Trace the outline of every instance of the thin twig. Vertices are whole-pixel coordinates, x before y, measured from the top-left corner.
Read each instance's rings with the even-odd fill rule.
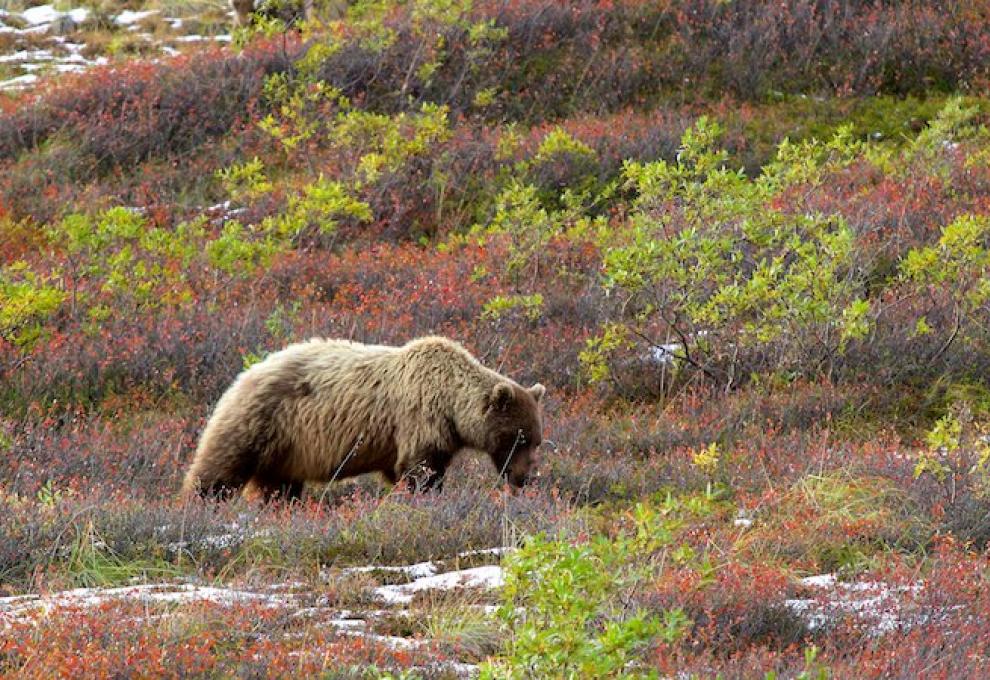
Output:
[[[943,344],[928,360],[929,364],[935,361],[948,350],[957,337],[961,327],[961,316],[958,305],[956,305],[954,311],[954,328],[948,339]]]
[[[331,485],[335,482],[343,468],[361,445],[365,437],[365,432],[362,431],[355,443],[339,465],[331,478],[324,488],[319,501],[321,506]]]

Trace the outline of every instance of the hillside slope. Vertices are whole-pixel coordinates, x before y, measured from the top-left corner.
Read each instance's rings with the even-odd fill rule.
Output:
[[[100,676],[124,670],[147,676],[510,677],[983,677],[990,652],[986,547],[990,538],[987,433],[990,429],[990,132],[990,21],[983,3],[802,1],[368,1],[318,8],[314,22],[235,30],[222,3],[129,1],[123,8],[81,2],[60,41],[27,2],[0,16],[1,80],[37,75],[0,95],[0,631],[0,673],[13,677]],[[182,502],[175,496],[210,408],[240,370],[286,344],[317,335],[396,345],[423,334],[447,334],[520,383],[547,385],[544,464],[536,481],[515,496],[500,488],[484,459],[464,456],[438,495],[368,478],[308,489],[300,505]],[[85,54],[79,73],[21,68],[38,50]]]

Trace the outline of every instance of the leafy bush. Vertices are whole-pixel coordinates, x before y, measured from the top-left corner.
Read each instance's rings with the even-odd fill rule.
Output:
[[[66,293],[57,286],[51,284],[44,278],[27,268],[27,263],[20,261],[0,270],[0,337],[11,339],[18,346],[28,346],[42,333],[43,323],[46,319],[57,311],[65,299]]]
[[[634,312],[632,325],[615,326],[584,355],[597,376],[606,375],[602,365],[605,353],[631,344],[626,333],[642,337],[653,347],[671,347],[671,356],[730,386],[741,377],[772,365],[783,372],[805,367],[830,365],[850,340],[865,336],[869,307],[861,298],[862,284],[849,273],[855,272],[854,234],[840,217],[767,207],[797,184],[818,184],[826,171],[852,162],[860,147],[843,133],[827,144],[810,143],[799,147],[782,146],[777,159],[755,181],[725,167],[726,154],[714,146],[722,129],[704,118],[684,136],[677,163],[627,164],[626,181],[635,193],[634,212],[630,217],[629,245],[609,248],[605,255],[606,285],[626,294],[625,306]]]
[[[633,591],[647,579],[651,572],[650,565],[639,562],[643,556],[667,547],[671,534],[662,517],[641,504],[634,510],[636,525],[634,532],[611,539],[598,535],[586,543],[574,544],[568,541],[532,537],[506,560],[506,578],[500,615],[512,629],[512,635],[499,659],[483,668],[481,678],[565,677],[656,677],[642,663],[643,654],[650,644],[675,642],[689,623],[680,610],[671,609],[659,617],[624,610],[622,593]]]
[[[726,167],[727,155],[715,145],[722,129],[705,118],[684,135],[677,162],[627,163],[624,177],[634,196],[627,229],[617,238],[607,233],[604,260],[606,288],[621,295],[623,315],[606,324],[582,355],[590,377],[600,380],[610,376],[610,364],[645,344],[646,351],[666,358],[655,362],[663,368],[696,370],[727,387],[769,372],[788,380],[796,375],[838,377],[866,366],[901,380],[912,373],[937,374],[946,353],[957,340],[972,351],[980,331],[987,308],[980,282],[985,266],[987,234],[981,217],[962,215],[944,227],[934,244],[926,234],[914,248],[896,240],[878,244],[872,233],[860,233],[835,206],[824,212],[815,196],[824,193],[827,184],[865,164],[906,172],[946,173],[945,149],[976,134],[968,124],[975,112],[954,101],[903,152],[857,141],[844,128],[829,142],[782,143],[776,158],[753,180]],[[900,351],[878,358],[876,348],[901,342]],[[942,286],[951,278],[958,286]]]

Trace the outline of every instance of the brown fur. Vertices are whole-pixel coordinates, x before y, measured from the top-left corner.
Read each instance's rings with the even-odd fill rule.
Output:
[[[219,401],[205,429],[184,483],[184,492],[218,495],[248,487],[253,494],[298,497],[304,481],[322,482],[377,471],[394,483],[423,462],[432,472],[426,486],[439,486],[451,458],[465,447],[487,452],[498,470],[515,486],[523,484],[535,462],[535,450],[542,442],[541,384],[528,389],[485,367],[457,343],[439,336],[416,339],[401,347],[361,344],[348,341],[315,339],[287,347],[241,373]]]
[[[237,24],[240,26],[248,26],[250,23],[250,19],[251,15],[254,10],[254,0],[230,0],[231,6],[235,13]]]

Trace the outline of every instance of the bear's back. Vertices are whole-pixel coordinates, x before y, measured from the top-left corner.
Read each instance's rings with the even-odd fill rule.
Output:
[[[312,338],[312,339],[290,345],[283,349],[268,356],[261,364],[268,363],[276,364],[286,362],[304,364],[312,368],[323,366],[345,366],[395,354],[398,348],[388,346],[367,344],[339,339]]]

